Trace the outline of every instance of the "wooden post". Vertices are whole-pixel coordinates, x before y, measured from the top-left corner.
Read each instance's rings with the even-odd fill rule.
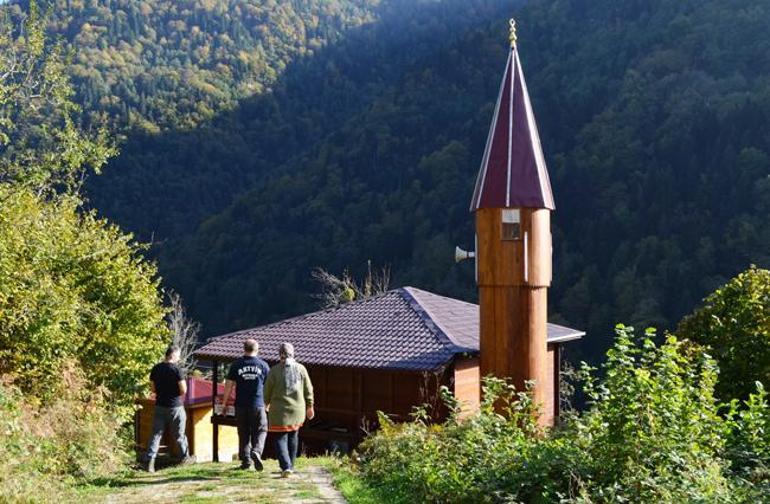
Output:
[[[215,406],[218,389],[218,368],[219,362],[215,360],[213,361],[212,406],[212,426],[213,430],[212,441],[213,444],[212,449],[212,456],[213,462],[219,462],[219,424],[216,418]]]
[[[482,377],[490,374],[500,377],[509,377],[518,390],[524,390],[526,381],[534,381],[533,396],[535,403],[547,408],[553,403],[547,393],[548,387],[541,385],[554,378],[548,374],[547,355],[547,289],[551,281],[551,251],[550,210],[544,209],[519,208],[520,229],[515,237],[508,237],[504,230],[501,208],[481,208],[476,211],[478,277],[480,316],[480,368]],[[549,423],[554,415],[554,411],[543,411],[541,422]]]
[[[141,443],[141,439],[140,428],[141,424],[140,420],[141,410],[137,410],[134,414],[134,450],[137,456],[137,460],[141,461],[141,460],[144,455],[139,448]]]
[[[557,419],[560,414],[560,410],[561,406],[560,401],[561,400],[560,393],[560,374],[562,362],[562,346],[558,343],[555,349],[554,378],[554,415]]]
[[[357,385],[356,401],[357,401],[356,409],[358,416],[357,424],[360,426],[364,424],[364,415],[363,398],[364,394],[363,385],[363,373],[359,371],[356,373]]]

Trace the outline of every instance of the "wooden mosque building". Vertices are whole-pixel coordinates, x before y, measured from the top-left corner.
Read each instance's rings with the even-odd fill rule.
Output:
[[[300,434],[304,447],[309,451],[322,452],[335,447],[343,450],[353,447],[376,423],[377,411],[383,411],[396,419],[405,420],[414,407],[428,403],[436,408],[431,412],[437,418],[443,416],[436,393],[440,385],[447,385],[468,409],[478,406],[480,383],[479,350],[479,307],[474,304],[442,296],[411,287],[403,287],[374,297],[345,304],[337,308],[319,311],[283,321],[214,338],[196,352],[197,359],[212,361],[215,369],[242,356],[244,339],[255,338],[260,344],[259,355],[273,365],[277,361],[280,342],[289,341],[295,345],[297,360],[307,367],[315,389],[316,418],[301,429]],[[544,406],[553,415],[558,412],[558,374],[561,344],[582,337],[583,332],[548,323],[546,352],[549,396]],[[212,416],[215,437],[226,426],[236,425],[232,416]]]
[[[520,390],[529,379],[534,381],[533,395],[542,408],[541,423],[550,424],[559,412],[559,371],[562,344],[583,337],[583,332],[547,322],[547,290],[551,281],[551,245],[550,214],[555,206],[535,120],[519,58],[512,21],[511,45],[471,205],[476,221],[476,268],[480,305],[476,305],[407,286],[381,295],[263,326],[216,337],[196,352],[197,359],[213,361],[215,370],[240,356],[245,338],[255,338],[260,344],[260,355],[271,363],[277,362],[279,344],[285,340],[294,343],[298,360],[306,365],[316,390],[316,417],[301,429],[300,438],[307,452],[352,448],[375,423],[377,411],[382,411],[397,419],[406,419],[413,408],[426,403],[436,405],[432,413],[439,418],[445,413],[438,404],[437,390],[445,384],[469,410],[478,407],[480,396],[480,377],[490,374],[511,379]],[[235,423],[231,417],[214,415],[213,456],[217,461],[219,429]]]

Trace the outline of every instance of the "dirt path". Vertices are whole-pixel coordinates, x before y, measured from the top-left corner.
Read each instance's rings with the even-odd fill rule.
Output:
[[[252,503],[323,503],[346,504],[345,498],[332,486],[329,473],[311,459],[302,459],[296,474],[286,479],[281,478],[275,460],[266,460],[264,472],[258,474],[255,470],[242,471],[233,464],[217,464],[209,463],[161,470],[154,474],[132,472],[123,477],[94,483],[82,489],[83,502],[94,503],[139,503],[162,502],[197,503],[247,502]]]

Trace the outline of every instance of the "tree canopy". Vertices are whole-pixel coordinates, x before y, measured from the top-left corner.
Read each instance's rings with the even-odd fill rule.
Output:
[[[310,55],[326,44],[337,39],[344,29],[371,21],[372,8],[378,3],[373,0],[331,0],[303,2],[228,0],[114,0],[103,2],[76,0],[38,0],[42,8],[49,10],[48,28],[72,54],[69,72],[77,90],[78,99],[92,119],[105,111],[117,126],[152,131],[193,127],[235,104],[238,99],[269,90],[291,59]],[[13,16],[23,16],[29,1],[11,1],[6,9]]]
[[[770,39],[758,19],[770,22],[770,11],[748,1],[725,7],[722,2],[659,2],[649,7],[633,2],[597,2],[575,9],[572,2],[534,2],[519,10],[519,44],[558,204],[554,217],[554,281],[551,293],[551,319],[588,330],[587,353],[596,358],[607,343],[600,334],[618,318],[671,329],[703,296],[752,263],[770,265],[770,228],[768,198],[770,101],[765,80]],[[157,248],[167,279],[182,292],[210,332],[226,331],[308,310],[309,271],[318,264],[335,271],[370,260],[393,265],[393,284],[411,284],[468,299],[476,297],[472,267],[452,263],[453,246],[473,247],[473,220],[467,209],[505,57],[505,19],[498,10],[494,20],[459,30],[405,64],[399,78],[372,95],[371,101],[306,149],[284,151],[290,158],[266,174],[222,211],[206,218],[198,228]],[[247,128],[220,136],[230,145],[237,134],[247,144],[269,130]],[[297,93],[287,93],[282,104],[297,98]],[[244,166],[253,166],[244,149]],[[205,145],[218,144],[213,133]],[[755,13],[743,16],[740,5]],[[455,20],[437,17],[451,27]],[[163,229],[163,219],[151,221]]]
[[[79,122],[79,108],[73,101],[62,46],[46,39],[34,2],[26,19],[15,24],[10,17],[0,17],[0,374],[12,377],[27,394],[49,402],[60,388],[63,370],[74,362],[83,370],[91,386],[103,386],[111,392],[111,405],[130,407],[136,393],[145,388],[149,364],[158,357],[169,333],[163,322],[165,312],[160,297],[159,280],[155,266],[142,255],[143,248],[114,225],[83,208],[79,189],[86,172],[98,170],[115,151],[104,130],[93,133]]]
[[[682,320],[676,330],[676,334],[707,346],[719,364],[721,371],[717,391],[722,401],[734,398],[745,399],[755,391],[755,382],[770,384],[770,271],[753,267],[736,276],[705,299],[703,305]]]
[[[73,89],[66,71],[67,62],[62,45],[47,40],[43,20],[34,1],[25,16],[14,19],[6,14],[0,17],[0,182],[13,182],[42,194],[60,189],[75,190],[80,186],[87,171],[98,171],[116,151],[109,140],[105,128],[91,131],[80,128],[81,109],[73,100]]]

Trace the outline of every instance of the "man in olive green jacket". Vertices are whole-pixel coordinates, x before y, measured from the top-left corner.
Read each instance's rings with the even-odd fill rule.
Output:
[[[312,383],[305,367],[294,360],[294,346],[290,343],[282,343],[279,350],[280,362],[271,368],[264,385],[264,399],[268,409],[268,430],[278,434],[276,441],[276,449],[283,478],[287,477],[293,473],[298,444],[298,432],[306,418],[311,420],[314,416],[313,404],[314,400]]]

